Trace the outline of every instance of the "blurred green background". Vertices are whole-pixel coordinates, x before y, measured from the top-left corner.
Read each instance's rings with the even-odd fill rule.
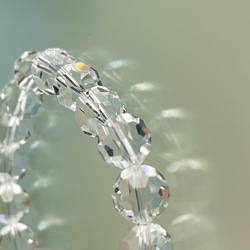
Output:
[[[231,0],[149,1],[62,1],[0,1],[0,51],[1,87],[13,77],[13,62],[24,50],[42,50],[55,47],[63,48],[78,56],[98,70],[105,86],[110,86],[118,92],[126,105],[127,111],[143,118],[152,130],[152,152],[145,162],[157,168],[168,180],[171,192],[169,208],[156,222],[160,224],[171,234],[176,250],[222,250],[249,249],[249,221],[250,201],[249,197],[250,157],[249,73],[250,59],[250,4],[248,0],[235,1]],[[113,183],[120,171],[103,162],[96,149],[96,141],[83,134],[74,121],[74,114],[58,105],[54,98],[46,96],[43,111],[33,119],[34,135],[25,147],[25,152],[30,158],[30,172],[20,181],[31,196],[31,212],[22,219],[37,235],[40,249],[116,249],[125,231],[133,225],[126,221],[115,211],[110,196]]]

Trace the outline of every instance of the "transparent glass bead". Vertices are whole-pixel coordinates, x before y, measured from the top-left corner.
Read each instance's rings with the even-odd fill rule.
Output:
[[[146,125],[143,120],[132,115],[128,113],[109,118],[105,125],[101,127],[98,131],[98,148],[99,152],[103,158],[107,163],[111,164],[120,168],[126,168],[129,166],[136,164],[140,164],[149,153],[151,145],[151,132]]]
[[[5,181],[1,183],[0,188],[0,222],[5,223],[15,223],[19,221],[23,216],[26,212],[27,214],[29,210],[29,197],[27,193],[22,189],[22,187],[15,183],[12,178],[7,176],[9,175],[2,173],[0,179]],[[4,177],[2,176],[5,175]]]
[[[22,81],[25,81],[25,79],[31,72],[31,66],[33,61],[39,54],[39,52],[35,51],[26,51],[15,61],[14,66],[15,81],[19,84],[18,85],[22,83]]]
[[[21,105],[21,107],[23,114],[27,117],[28,117],[36,115],[41,107],[43,100],[42,95],[40,95],[36,93],[32,90],[33,91],[29,91],[26,95],[24,95]]]
[[[73,111],[77,110],[76,109],[76,102],[79,96],[79,94],[71,89],[63,86],[59,86],[61,87],[57,88],[56,93],[58,101],[58,103],[67,108]]]
[[[156,224],[148,224],[146,225],[138,225],[131,228],[125,233],[124,237],[120,243],[118,250],[173,250],[173,246],[171,241],[171,237],[160,225]]]
[[[26,138],[28,131],[25,131],[25,133],[21,139],[21,133],[17,133],[20,131],[17,131],[16,136],[18,138],[14,138],[16,129],[17,130],[23,130],[22,126],[18,129],[17,128],[20,124],[23,119],[25,120],[23,121],[28,123],[28,122],[26,118],[24,119],[22,109],[23,99],[24,95],[21,95],[21,91],[18,86],[15,82],[10,82],[1,90],[0,95],[0,135],[2,140],[7,143],[9,140],[13,140],[16,139],[17,141]]]
[[[84,132],[93,136],[97,136],[97,130],[101,129],[107,119],[107,118],[122,114],[125,112],[124,106],[121,101],[118,95],[115,91],[109,90],[108,88],[101,86],[95,86],[85,93],[86,94],[81,95],[77,101],[76,106],[75,118],[77,122],[80,127]]]
[[[76,107],[76,101],[80,94],[84,91],[97,85],[101,83],[98,73],[94,69],[87,65],[82,62],[74,61],[67,63],[61,67],[58,71],[55,81],[54,86],[59,103],[64,106],[74,111],[75,111]]]
[[[18,100],[21,91],[20,89],[16,83],[17,82],[11,81],[4,86],[0,93],[0,109],[2,114],[2,112],[11,113],[9,114],[14,113]]]
[[[113,187],[112,198],[114,204],[117,211],[127,219],[135,223],[146,223],[151,222],[165,210],[168,205],[169,193],[169,187],[166,181],[162,175],[154,168],[150,166],[146,165],[140,166],[133,166],[129,168],[123,170],[120,175],[117,179]]]
[[[60,85],[66,86],[76,90],[80,92],[85,91],[95,86],[101,85],[101,82],[98,74],[97,71],[88,65],[82,62],[78,62],[74,60],[70,61],[61,67],[58,71],[56,78],[56,82]]]
[[[26,173],[28,169],[29,160],[27,156],[23,155],[22,151],[23,147],[17,149],[14,154],[13,157],[13,166],[14,166],[12,170],[12,175],[14,180],[18,180],[23,177]]]
[[[21,152],[19,152],[21,148],[19,144],[17,143],[6,144],[0,144],[0,173],[6,173],[10,174],[13,178],[13,179],[18,180],[22,177],[23,177],[27,170],[28,162],[28,161],[27,157],[23,156]]]
[[[3,141],[7,144],[13,142],[17,142],[21,144],[24,144],[31,134],[32,128],[31,123],[30,116],[37,113],[41,105],[42,101],[41,96],[37,95],[34,91],[33,86],[33,80],[31,79],[27,84],[25,89],[20,89],[18,85],[14,82],[9,83],[1,90],[0,95],[0,136]]]
[[[29,115],[24,115],[21,120],[21,118],[17,116],[9,114],[2,114],[4,113],[0,114],[0,122],[1,122],[0,126],[0,130],[2,138],[3,143],[8,144],[13,143],[11,142],[16,142],[20,144],[24,144],[30,136],[32,131],[32,127],[30,117]]]
[[[55,94],[54,86],[55,78],[57,74],[57,72],[61,67],[63,65],[67,62],[72,62],[75,60],[64,50],[56,48],[52,49],[48,49],[43,52],[37,57],[33,60],[33,63],[31,68],[31,72],[34,80],[41,91],[47,94]]]
[[[37,245],[36,240],[35,234],[25,225],[20,223],[15,223],[17,224],[11,224],[4,227],[0,232],[0,249],[7,250],[35,250]]]

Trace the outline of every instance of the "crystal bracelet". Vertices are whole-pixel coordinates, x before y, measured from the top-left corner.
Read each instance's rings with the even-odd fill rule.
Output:
[[[25,225],[18,221],[29,211],[29,196],[17,182],[25,175],[26,168],[15,151],[21,147],[31,135],[31,117],[37,113],[42,103],[42,94],[56,95],[60,104],[75,112],[75,119],[84,133],[98,139],[98,151],[106,162],[122,169],[121,173],[113,185],[112,198],[116,210],[127,219],[136,224],[126,232],[117,250],[144,250],[148,249],[167,250],[173,249],[170,236],[160,225],[152,224],[153,220],[161,214],[168,205],[169,193],[169,187],[165,179],[155,168],[141,164],[149,153],[151,145],[151,133],[144,121],[139,118],[127,113],[117,93],[103,86],[99,76],[96,70],[70,55],[65,50],[57,49],[48,49],[43,52],[24,52],[14,65],[14,79],[3,87],[0,93],[0,116],[1,120],[0,129],[1,140],[0,151],[0,222],[5,225],[0,232],[0,249],[33,250],[37,247],[36,238],[33,232]]]

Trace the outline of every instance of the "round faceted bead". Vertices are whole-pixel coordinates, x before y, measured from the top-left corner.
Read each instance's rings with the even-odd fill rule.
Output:
[[[15,109],[18,103],[21,91],[18,85],[14,82],[10,82],[6,84],[0,92],[0,111],[1,123],[5,125],[5,126],[9,126],[6,124],[8,124],[10,119],[9,116],[14,115],[12,114],[18,115],[20,111]]]
[[[160,225],[156,224],[148,224],[146,225],[138,225],[131,228],[125,233],[124,237],[120,243],[118,250],[173,250],[172,242],[171,241],[171,237]]]
[[[52,49],[48,49],[43,52],[37,57],[33,60],[33,63],[31,68],[31,72],[34,80],[41,91],[47,94],[55,94],[54,86],[55,78],[57,74],[57,72],[61,67],[63,65],[68,62],[72,62],[75,60],[64,50],[56,48]]]
[[[12,224],[8,225],[1,229],[0,234],[0,250],[8,250],[12,249],[25,250],[35,250],[37,244],[35,234],[25,225],[21,223],[15,223],[17,224]]]
[[[61,86],[56,89],[56,91],[57,99],[59,104],[73,111],[77,110],[76,109],[76,102],[80,94],[74,91],[70,88],[62,86]]]
[[[0,93],[0,136],[3,142],[6,143],[17,142],[23,144],[31,134],[31,129],[30,114],[26,112],[25,108],[29,98],[28,98],[26,93],[21,90],[15,82],[11,82],[2,89]]]
[[[26,51],[15,61],[14,66],[15,81],[19,84],[17,85],[21,84],[22,81],[25,81],[25,79],[31,72],[31,66],[33,61],[39,54],[39,52],[35,51]]]
[[[101,81],[97,71],[88,65],[82,62],[77,62],[76,60],[72,60],[63,65],[58,71],[55,82],[59,85],[66,86],[76,90],[80,92],[85,91],[95,86],[101,85]]]
[[[105,125],[101,127],[98,131],[98,148],[99,152],[107,163],[114,165],[120,168],[126,168],[132,165],[136,164],[140,164],[149,153],[151,146],[151,132],[146,125],[143,120],[132,115],[128,113],[125,113],[120,115],[112,117],[108,119]]]
[[[22,177],[23,177],[27,170],[28,162],[28,161],[27,157],[23,156],[21,151],[22,147],[20,149],[20,145],[16,143],[13,143],[9,144],[0,144],[0,173],[6,173],[10,174],[13,178],[13,179],[18,180]]]
[[[124,113],[125,111],[124,106],[121,101],[118,95],[115,91],[109,90],[108,88],[101,86],[96,86],[91,88],[85,93],[78,98],[76,105],[75,119],[80,127],[84,132],[93,136],[97,136],[97,131],[102,128],[106,120],[110,117],[116,116]]]
[[[113,187],[112,198],[114,204],[117,211],[127,219],[135,223],[146,223],[151,222],[165,210],[168,205],[169,193],[169,187],[166,181],[162,175],[154,168],[150,166],[146,165],[140,166],[133,166],[129,168],[124,169],[119,176],[116,181]]]
[[[27,193],[22,189],[22,187],[15,183],[8,174],[0,174],[0,183],[1,181],[0,190],[0,222],[5,223],[13,223],[17,222],[22,218],[25,213],[28,213],[29,209],[29,197]]]
[[[55,79],[54,86],[57,97],[60,104],[74,111],[76,110],[76,101],[81,93],[88,89],[101,84],[101,82],[98,73],[94,69],[82,62],[78,62],[74,61],[70,61],[61,67],[58,71]]]

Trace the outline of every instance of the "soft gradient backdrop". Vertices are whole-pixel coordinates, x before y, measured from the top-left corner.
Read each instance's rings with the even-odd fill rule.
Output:
[[[0,74],[1,87],[13,77],[13,62],[24,50],[43,50],[50,47],[59,47],[71,51],[98,70],[103,80],[104,85],[115,88],[126,105],[127,111],[143,118],[152,130],[152,152],[145,162],[157,168],[168,180],[171,189],[171,197],[169,208],[157,221],[171,234],[176,250],[222,250],[249,249],[250,241],[249,217],[250,206],[249,189],[250,167],[250,100],[249,72],[250,60],[250,0],[235,0],[145,1],[69,1],[55,0],[53,1],[0,1]],[[132,224],[126,221],[115,211],[110,196],[112,185],[120,171],[103,162],[96,149],[96,141],[83,134],[74,121],[74,114],[57,104],[54,98],[46,97],[43,111],[33,120],[34,128],[34,136],[25,147],[25,152],[30,158],[30,172],[20,181],[31,196],[31,212],[21,220],[36,232],[39,243],[39,249],[48,250],[91,249],[116,249],[124,233]]]

